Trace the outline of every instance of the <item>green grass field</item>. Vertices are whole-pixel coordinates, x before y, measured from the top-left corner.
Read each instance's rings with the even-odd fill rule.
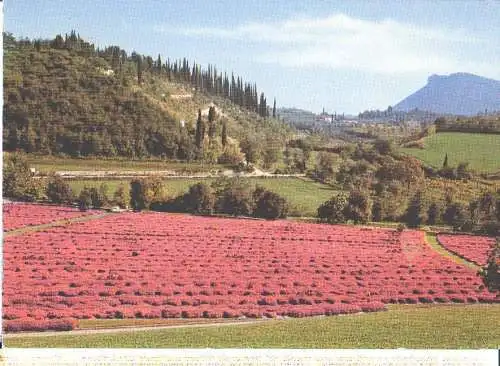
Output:
[[[222,170],[226,169],[223,165],[217,164],[204,164],[197,162],[172,162],[160,160],[133,160],[122,158],[109,159],[95,158],[67,158],[51,156],[41,156],[30,154],[28,156],[28,163],[38,171],[42,173],[46,173],[56,171],[64,171],[93,170],[101,171],[116,170],[130,170],[134,171],[155,170],[174,170],[178,172],[207,172],[213,170]]]
[[[5,338],[5,346],[10,347],[34,347],[111,348],[296,348],[432,348],[458,349],[498,348],[500,344],[500,329],[497,324],[500,317],[500,305],[393,305],[389,311],[357,315],[279,320],[272,320],[244,325],[150,330],[133,332],[84,335],[62,335],[42,337]]]
[[[251,183],[261,185],[285,197],[292,206],[294,211],[298,212],[303,216],[315,216],[319,205],[331,198],[337,191],[332,187],[306,179],[292,178],[248,178]],[[74,192],[78,194],[84,186],[91,187],[98,187],[102,182],[106,183],[111,197],[116,188],[122,185],[128,188],[130,180],[125,179],[111,180],[70,180],[68,181]],[[192,179],[176,178],[163,180],[169,195],[176,196],[187,191],[189,186],[201,181],[209,184],[214,181],[214,178],[206,179]]]
[[[444,132],[443,132],[425,138],[424,143],[424,149],[412,148],[402,148],[401,151],[414,156],[428,164],[439,169],[442,165],[446,154],[448,154],[448,162],[450,166],[455,166],[462,162],[469,162],[471,168],[479,172],[495,172],[500,170],[500,135],[488,134]]]

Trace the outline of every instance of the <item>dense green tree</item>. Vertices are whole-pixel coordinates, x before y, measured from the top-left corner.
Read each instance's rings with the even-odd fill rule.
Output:
[[[262,218],[269,219],[285,218],[288,213],[288,204],[285,198],[282,197],[278,194],[268,190],[264,190],[253,196],[257,196],[255,203],[255,207],[253,211],[253,216]]]
[[[444,160],[443,165],[442,167],[444,168],[448,168],[448,155],[446,152]]]
[[[355,224],[362,223],[366,223],[370,220],[371,216],[372,201],[369,194],[365,192],[357,190],[354,190],[350,192],[344,211],[344,215],[347,220],[352,220]]]
[[[158,189],[157,185],[157,181],[152,179],[133,179],[130,184],[130,207],[136,211],[140,211],[149,208],[150,204],[154,201],[155,190],[157,194]]]
[[[262,141],[259,136],[253,135],[249,135],[245,137],[240,141],[240,146],[241,150],[245,155],[246,160],[248,164],[257,164],[261,160],[263,147],[262,146]]]
[[[264,168],[268,169],[272,167],[272,165],[282,160],[283,156],[282,150],[283,144],[277,139],[275,137],[269,136],[263,145],[262,160]]]
[[[215,139],[216,135],[217,128],[216,127],[216,111],[214,106],[209,107],[208,118],[208,136],[210,140],[211,140]]]
[[[203,183],[197,183],[197,184],[190,186],[188,193],[184,197],[184,208],[189,212],[199,214],[210,215],[213,213],[215,204],[215,196],[213,190],[210,186]]]
[[[142,56],[138,55],[137,58],[137,81],[140,86],[143,82],[143,65]]]
[[[8,155],[7,155],[4,161],[3,174],[3,195],[6,197],[20,199],[26,199],[29,194],[28,193],[33,185],[33,180],[29,165],[26,156],[21,153],[13,153]]]
[[[128,208],[128,207],[130,203],[130,191],[126,189],[123,185],[120,185],[115,191],[113,195],[113,202],[121,208],[124,209]]]
[[[423,203],[422,194],[419,190],[412,199],[406,211],[405,216],[405,221],[408,227],[415,228],[419,227],[425,220],[425,211]]]
[[[198,149],[202,149],[204,136],[204,124],[202,118],[201,109],[199,109],[198,112],[198,117],[196,127],[195,137],[196,145]]]
[[[224,120],[222,124],[221,141],[223,147],[226,147],[228,143],[227,128],[227,122]]]
[[[252,186],[247,181],[235,178],[237,179],[219,180],[213,183],[216,194],[216,211],[222,213],[237,216],[243,215],[248,216],[252,214],[254,203]]]
[[[162,72],[162,62],[160,54],[158,54],[158,56],[155,66],[157,72],[160,73]]]
[[[102,208],[107,202],[107,187],[104,183],[102,184],[101,184],[99,188],[93,187],[89,189],[92,205],[95,208]]]
[[[341,193],[340,193],[324,203],[319,206],[317,213],[320,220],[325,221],[329,223],[342,223],[346,222],[345,211],[348,201],[348,197]]]
[[[500,239],[497,237],[496,243],[492,251],[490,252],[486,266],[480,271],[484,282],[490,291],[500,291]]]
[[[375,222],[381,222],[383,219],[383,207],[382,203],[380,199],[378,199],[373,202],[372,211],[372,221]]]
[[[349,190],[356,188],[367,188],[371,185],[373,178],[373,167],[369,163],[364,160],[356,161],[355,162],[349,161],[344,162],[340,167],[338,171],[335,175],[337,181],[344,189]]]
[[[66,204],[71,203],[74,197],[72,190],[68,183],[61,177],[58,175],[53,175],[49,177],[46,191],[46,195],[49,201],[60,204]]]
[[[335,178],[335,171],[334,167],[336,160],[336,156],[330,153],[321,151],[316,155],[316,159],[315,174],[316,178],[323,182],[328,182]]]
[[[79,208],[81,211],[85,211],[92,207],[92,200],[90,188],[84,187],[81,191],[78,198],[78,204]]]
[[[452,226],[456,230],[460,230],[466,222],[467,219],[466,210],[461,203],[450,203],[446,208],[443,214],[443,221],[448,225]]]
[[[438,224],[441,220],[441,216],[443,215],[443,207],[438,203],[435,202],[430,204],[427,210],[427,221],[426,221],[428,225],[434,225]]]
[[[467,162],[460,162],[457,167],[456,170],[456,175],[457,179],[466,179],[464,180],[470,179],[472,178],[472,174],[469,169],[469,163]]]
[[[392,153],[393,151],[393,144],[388,140],[387,140],[380,139],[375,141],[374,146],[375,150],[381,155],[388,155]]]

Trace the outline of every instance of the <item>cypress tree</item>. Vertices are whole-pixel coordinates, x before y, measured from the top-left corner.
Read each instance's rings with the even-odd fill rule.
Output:
[[[196,146],[199,148],[197,149],[201,149],[202,145],[204,132],[203,129],[203,124],[201,112],[201,109],[199,109],[198,114],[198,118],[196,127],[195,138]]]
[[[224,148],[227,144],[227,128],[226,121],[224,121],[222,127],[222,131],[221,135],[222,141],[222,145]]]
[[[138,55],[137,58],[137,76],[139,86],[143,81],[142,70],[142,56]]]
[[[162,63],[160,54],[158,54],[158,56],[156,64],[156,69],[158,73],[161,73],[162,69]]]
[[[210,139],[213,139],[215,136],[216,132],[215,117],[216,112],[214,107],[213,106],[209,108],[208,117],[209,126],[208,135]]]
[[[274,119],[275,117],[276,119],[276,98],[274,98],[273,109],[272,115]]]
[[[447,168],[448,166],[448,156],[446,152],[445,158],[443,164],[443,168]]]

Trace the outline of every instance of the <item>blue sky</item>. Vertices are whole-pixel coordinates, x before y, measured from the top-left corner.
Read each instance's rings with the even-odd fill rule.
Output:
[[[319,112],[323,107],[331,112],[357,113],[366,109],[384,109],[424,86],[430,74],[447,74],[455,72],[468,72],[500,80],[500,1],[303,1],[228,1],[224,0],[202,1],[143,1],[139,0],[93,1],[65,1],[6,0],[4,6],[4,29],[17,37],[46,38],[75,29],[83,37],[101,46],[115,44],[129,51],[135,51],[153,56],[162,55],[162,59],[187,57],[203,65],[214,64],[222,71],[234,72],[248,81],[256,82],[259,89],[266,93],[268,100],[276,96],[278,106],[297,107]]]

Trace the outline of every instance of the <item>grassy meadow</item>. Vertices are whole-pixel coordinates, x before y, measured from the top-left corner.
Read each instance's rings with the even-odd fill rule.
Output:
[[[300,212],[300,216],[315,216],[319,205],[331,198],[337,191],[332,187],[303,178],[247,178],[251,184],[258,184],[285,197],[292,207],[292,214]],[[80,180],[68,180],[68,182],[75,193],[78,194],[82,190],[84,186],[91,187],[99,187],[100,184],[105,183],[108,187],[110,199],[114,191],[121,185],[128,187],[130,180],[128,179],[105,180],[85,179]],[[189,186],[199,182],[211,184],[216,178],[198,178],[194,179],[180,178],[164,179],[165,186],[169,195],[174,196],[187,192]]]
[[[94,170],[99,171],[114,171],[125,170],[136,171],[159,170],[174,170],[178,172],[208,172],[214,170],[223,170],[227,168],[223,165],[219,164],[204,164],[200,162],[182,162],[159,160],[133,160],[122,158],[105,159],[103,158],[74,158],[51,156],[41,156],[30,154],[27,157],[29,165],[42,173],[47,173],[57,171],[77,171],[81,170],[90,171]]]
[[[58,335],[49,336],[5,338],[5,346],[10,347],[36,347],[109,348],[306,348],[362,348],[366,349],[383,348],[432,348],[457,349],[498,348],[500,344],[500,334],[498,323],[500,316],[500,305],[484,305],[389,305],[389,311],[355,315],[274,320],[238,325],[226,326],[166,329],[155,329],[122,333]]]
[[[424,138],[424,149],[412,148],[402,148],[401,151],[414,156],[428,164],[439,169],[442,165],[446,154],[448,154],[448,164],[451,166],[456,166],[461,162],[469,162],[470,168],[479,172],[496,172],[500,170],[500,135],[492,134],[466,133],[450,132],[442,132]]]

